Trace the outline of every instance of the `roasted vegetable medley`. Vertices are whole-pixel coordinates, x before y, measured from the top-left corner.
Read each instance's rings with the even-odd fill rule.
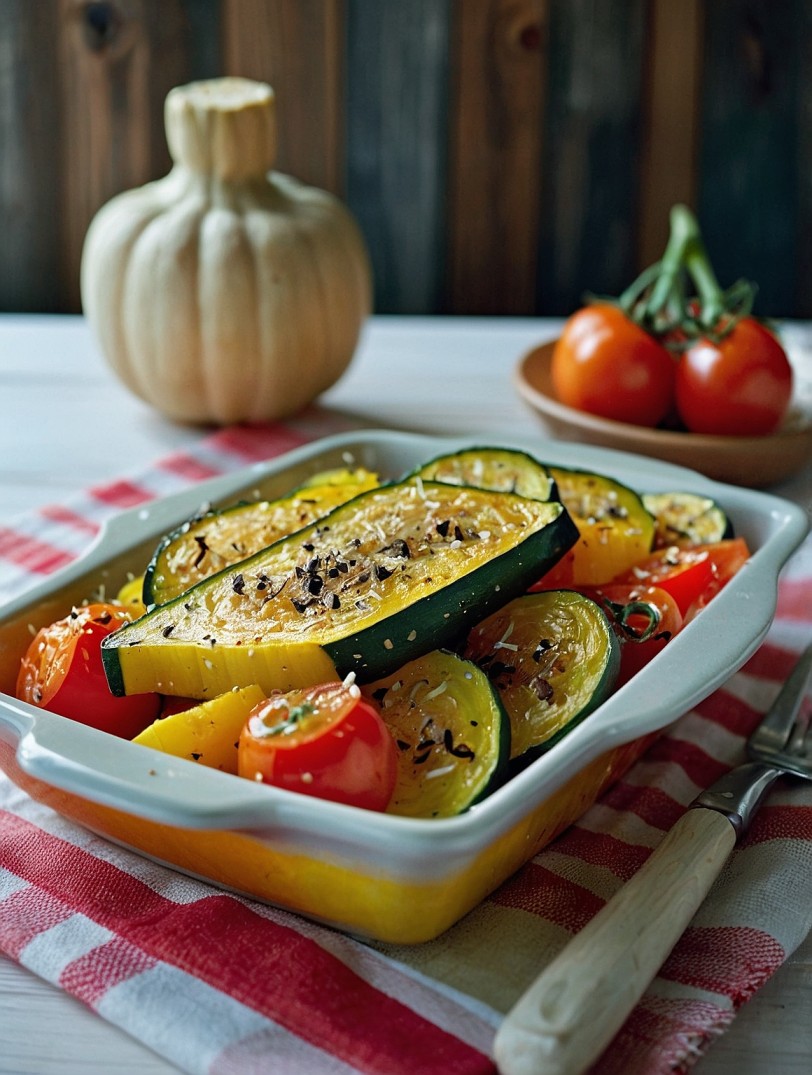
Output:
[[[142,576],[127,582],[114,602],[90,601],[37,633],[21,663],[16,693],[28,702],[146,746],[248,779],[358,807],[416,817],[446,817],[465,811],[557,742],[658,653],[724,586],[751,554],[717,502],[686,492],[639,493],[605,475],[546,465],[520,450],[482,447],[446,455],[392,481],[360,468],[324,472],[277,501],[249,501],[202,513],[162,538]]]

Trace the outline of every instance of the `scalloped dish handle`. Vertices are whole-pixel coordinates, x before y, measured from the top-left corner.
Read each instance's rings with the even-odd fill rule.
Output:
[[[36,708],[6,697],[0,706],[0,737],[16,741],[16,762],[23,774],[66,793],[149,820],[194,829],[271,827],[282,822],[278,814],[283,804],[274,802],[273,789],[257,789],[251,782],[237,780],[225,773],[198,767],[193,764]]]

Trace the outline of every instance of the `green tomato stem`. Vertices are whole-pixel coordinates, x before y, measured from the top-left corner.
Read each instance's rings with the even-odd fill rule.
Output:
[[[671,209],[669,239],[662,259],[644,270],[620,296],[616,302],[628,318],[656,337],[662,337],[679,328],[685,339],[669,342],[666,346],[675,351],[688,346],[684,341],[694,339],[700,334],[719,340],[732,330],[740,319],[750,314],[755,294],[755,285],[741,279],[726,291],[721,288],[712,266],[695,216],[687,206],[679,204]],[[688,296],[686,286],[689,282],[695,290],[696,300]]]
[[[623,292],[618,299],[618,303],[623,311],[628,316],[635,320],[635,308],[650,287],[657,282],[661,269],[661,262],[657,262],[645,269],[640,274]]]
[[[675,205],[670,213],[670,236],[661,263],[661,271],[650,296],[647,306],[647,315],[651,319],[668,306],[672,296],[680,291],[682,272],[687,271],[696,287],[700,301],[700,320],[703,325],[711,327],[718,322],[724,311],[724,295],[713,270],[695,216],[685,205]]]

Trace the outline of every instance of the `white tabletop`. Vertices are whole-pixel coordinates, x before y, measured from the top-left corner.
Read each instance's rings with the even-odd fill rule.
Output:
[[[197,441],[207,431],[171,424],[128,393],[105,367],[82,318],[0,315],[0,394],[4,415],[0,427],[0,520],[5,521],[45,503],[57,502],[93,484],[144,468],[153,460]],[[345,377],[321,399],[322,405],[378,426],[497,439],[501,435],[544,435],[539,421],[513,390],[510,376],[522,352],[555,334],[556,322],[529,319],[456,319],[377,317],[368,325],[357,357]],[[121,1075],[157,1075],[177,1070],[72,999],[0,956],[0,1075],[88,1075],[115,1071]],[[812,939],[808,939],[738,1016],[733,1025],[694,1069],[701,1075],[805,1075],[812,1067]],[[812,502],[812,467],[775,490],[807,506]],[[791,326],[792,337],[802,347],[812,340],[812,326]]]

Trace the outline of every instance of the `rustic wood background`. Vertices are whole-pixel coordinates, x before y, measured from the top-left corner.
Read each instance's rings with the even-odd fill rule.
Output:
[[[115,193],[166,173],[170,164],[163,133],[163,99],[173,84],[235,73],[271,82],[277,93],[280,133],[279,168],[342,196],[358,218],[373,256],[377,312],[558,315],[570,313],[586,291],[615,294],[662,251],[670,204],[683,200],[696,208],[722,284],[744,275],[760,282],[758,313],[773,316],[812,317],[812,0],[318,0],[0,0],[0,311],[78,311],[78,268],[84,235],[94,211]]]

